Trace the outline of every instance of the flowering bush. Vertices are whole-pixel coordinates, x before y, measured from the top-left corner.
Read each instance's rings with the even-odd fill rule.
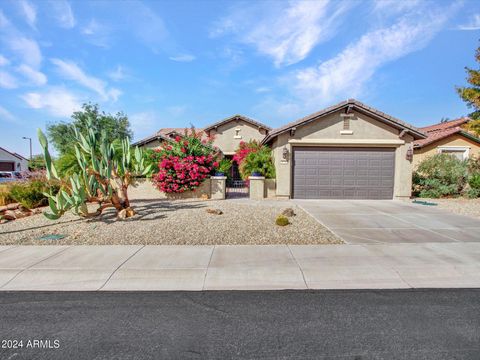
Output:
[[[239,166],[240,174],[243,179],[247,179],[253,172],[257,172],[266,177],[267,178],[275,178],[275,168],[273,162],[270,148],[264,145],[261,145],[257,140],[252,140],[247,143],[241,142],[232,160],[236,161]]]
[[[202,132],[196,132],[193,128],[189,134],[187,131],[183,137],[177,136],[174,142],[168,143],[156,150],[159,160],[158,166],[159,172],[153,176],[153,181],[157,188],[162,191],[168,193],[183,193],[183,192],[196,189],[218,166],[218,161],[219,151],[212,146],[213,138],[205,138]]]
[[[251,140],[247,143],[243,141],[241,142],[240,143],[238,148],[235,152],[235,154],[233,157],[233,161],[237,162],[237,163],[240,167],[241,165],[244,160],[251,152],[255,152],[259,150],[261,146],[259,142],[255,140]]]

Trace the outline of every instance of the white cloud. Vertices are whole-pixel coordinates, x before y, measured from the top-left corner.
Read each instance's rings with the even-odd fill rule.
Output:
[[[421,4],[420,0],[404,0],[406,1],[398,0],[374,0],[374,11],[383,14],[381,15],[390,14],[392,15],[397,13],[401,13],[417,8]]]
[[[0,66],[5,66],[10,64],[10,61],[6,58],[0,54]]]
[[[153,111],[144,111],[146,112],[141,112],[133,114],[129,117],[131,127],[134,131],[134,138],[139,139],[143,138],[155,132],[160,126],[157,121],[158,117]]]
[[[171,116],[176,117],[180,116],[184,114],[186,109],[186,106],[171,106],[166,109]]]
[[[259,93],[263,93],[270,92],[271,90],[270,88],[266,87],[257,87],[255,90],[255,92]]]
[[[463,25],[459,25],[458,28],[459,30],[470,31],[476,30],[480,30],[480,14],[474,14],[469,21],[469,22]]]
[[[24,16],[26,21],[29,25],[30,26],[35,29],[36,23],[37,12],[35,6],[26,0],[23,0],[19,2],[19,4],[20,8],[23,13]]]
[[[13,34],[7,38],[6,41],[10,48],[21,58],[23,62],[35,68],[39,67],[42,61],[42,55],[38,43],[34,40],[27,38],[22,35],[18,34]]]
[[[161,51],[166,51],[168,54],[174,46],[169,37],[168,31],[162,18],[151,9],[141,2],[136,2],[128,5],[135,5],[130,10],[128,21],[129,21],[134,35],[145,45],[155,53],[159,53]]]
[[[279,2],[257,3],[253,6],[235,9],[231,15],[222,19],[215,25],[210,34],[214,37],[231,33],[235,34],[240,42],[254,46],[259,52],[272,58],[277,67],[296,63],[306,58],[315,46],[327,40],[333,36],[342,19],[341,15],[350,7],[352,3],[324,0],[319,1],[304,1],[287,3]]]
[[[9,20],[6,17],[1,9],[0,10],[0,28],[4,28],[10,26],[11,24]]]
[[[18,87],[18,83],[16,78],[7,72],[5,71],[0,71],[0,87],[8,89],[13,89]]]
[[[34,85],[39,86],[45,85],[47,83],[47,79],[46,75],[41,72],[36,70],[25,64],[18,66],[16,70],[20,73],[26,78]]]
[[[51,13],[57,22],[59,26],[67,29],[71,29],[75,26],[76,22],[72,9],[69,3],[65,0],[56,0],[50,2]]]
[[[169,57],[170,60],[178,62],[190,62],[196,59],[196,57],[190,54],[182,54],[178,55]]]
[[[315,66],[294,72],[292,77],[288,77],[288,81],[293,81],[296,94],[317,107],[321,104],[325,105],[338,98],[355,97],[364,91],[365,86],[379,68],[386,64],[424,47],[442,27],[446,21],[449,12],[444,9],[442,13],[434,12],[418,17],[408,14],[389,27],[382,28],[366,33],[357,41],[352,43],[334,57]]]
[[[102,23],[100,23],[95,19],[91,19],[87,25],[81,29],[82,34],[86,37],[87,41],[93,45],[104,48],[108,48],[110,45],[110,37],[111,29],[107,26]]]
[[[51,59],[52,63],[58,67],[59,73],[67,79],[75,81],[85,87],[99,94],[104,102],[109,100],[116,101],[121,94],[120,90],[113,88],[108,88],[106,82],[98,78],[88,75],[76,64],[74,62],[61,60],[62,59]]]
[[[124,67],[120,65],[117,65],[117,67],[106,75],[114,81],[120,81],[125,79],[127,75],[126,75]]]
[[[41,64],[42,56],[39,45],[36,41],[25,36],[7,19],[0,9],[0,41],[20,58],[21,58],[23,63],[26,63],[36,68]]]
[[[54,116],[61,117],[70,117],[74,111],[78,111],[81,107],[79,99],[76,96],[65,89],[56,87],[57,88],[51,88],[42,92],[33,92],[27,93],[22,96],[21,97],[30,108],[37,109],[42,109]]]
[[[12,122],[16,122],[16,120],[15,116],[8,111],[8,110],[1,106],[0,107],[0,121]]]

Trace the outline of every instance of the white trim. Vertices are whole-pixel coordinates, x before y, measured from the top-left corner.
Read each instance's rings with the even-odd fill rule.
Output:
[[[324,145],[328,146],[347,145],[357,145],[380,146],[392,146],[392,147],[404,145],[406,141],[402,140],[392,139],[393,140],[383,139],[304,139],[300,140],[296,139],[292,139],[287,142],[293,145]]]
[[[353,133],[353,131],[351,130],[341,130],[340,133],[342,135],[352,135]]]
[[[441,153],[444,151],[442,150],[451,151],[455,151],[459,152],[463,151],[463,160],[465,160],[469,158],[470,148],[472,147],[464,146],[441,146],[437,147],[437,153]]]

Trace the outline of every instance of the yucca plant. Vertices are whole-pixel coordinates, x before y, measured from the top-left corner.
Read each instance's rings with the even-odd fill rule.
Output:
[[[91,217],[100,215],[107,207],[114,207],[119,217],[124,218],[133,216],[135,212],[130,206],[127,189],[135,176],[144,175],[150,171],[150,166],[144,166],[142,151],[137,147],[132,151],[128,138],[121,140],[121,147],[116,151],[113,145],[106,140],[105,135],[94,132],[93,127],[89,127],[85,135],[77,129],[74,130],[74,146],[75,156],[80,168],[66,179],[60,177],[54,165],[49,151],[47,138],[39,128],[38,133],[39,141],[43,149],[47,175],[48,179],[58,179],[61,184],[61,189],[56,195],[46,194],[51,212],[43,214],[50,219],[57,219],[70,210],[81,217]],[[86,203],[97,203],[98,207],[95,211],[90,212]]]

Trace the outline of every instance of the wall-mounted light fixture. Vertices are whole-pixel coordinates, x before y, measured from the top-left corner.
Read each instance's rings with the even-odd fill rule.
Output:
[[[289,151],[287,148],[288,147],[284,147],[282,151],[282,160],[284,161],[288,161]]]
[[[409,161],[412,161],[413,159],[413,150],[411,146],[407,151],[406,155],[406,159]]]

